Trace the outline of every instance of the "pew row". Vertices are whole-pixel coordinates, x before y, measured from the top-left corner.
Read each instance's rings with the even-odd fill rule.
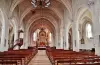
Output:
[[[36,47],[32,47],[34,48],[27,49],[13,50],[6,51],[4,52],[0,52],[0,64],[3,65],[28,65],[28,64],[30,61],[37,53],[38,52]]]
[[[96,56],[95,54],[91,52],[92,53],[82,52],[78,52],[67,50],[60,49],[56,49],[48,47],[46,49],[46,53],[52,64],[53,65],[100,65],[100,56]]]

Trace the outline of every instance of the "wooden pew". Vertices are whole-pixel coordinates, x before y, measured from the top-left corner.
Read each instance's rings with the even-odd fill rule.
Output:
[[[0,61],[0,64],[5,65],[18,65],[16,61],[11,61],[13,62],[9,61]]]
[[[85,53],[72,51],[66,50],[66,51],[62,49],[53,49],[49,47],[47,49],[46,47],[46,52],[48,57],[50,60],[52,64],[53,65],[58,65],[60,62],[60,64],[63,63],[61,64],[65,63],[66,64],[67,63],[76,65],[74,64],[76,64],[83,63],[81,64],[86,64],[90,63],[95,64],[100,63],[100,57],[95,55],[93,54],[95,53],[91,53],[83,52]]]
[[[13,65],[27,65],[30,61],[36,54],[37,53],[37,49],[35,48],[31,48],[29,49],[16,50],[12,50],[4,52],[0,52],[0,64],[10,65],[8,64],[12,63],[16,63]]]

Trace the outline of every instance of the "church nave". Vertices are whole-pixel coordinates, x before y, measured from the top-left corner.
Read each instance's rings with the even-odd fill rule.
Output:
[[[0,65],[69,65],[67,64],[74,65],[87,65],[100,65],[100,6],[100,0],[0,0]]]

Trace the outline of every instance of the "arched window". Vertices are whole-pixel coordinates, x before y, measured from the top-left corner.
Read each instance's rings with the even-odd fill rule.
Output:
[[[93,37],[92,32],[92,27],[90,23],[87,23],[86,26],[86,37],[90,38]]]
[[[52,39],[52,35],[53,34],[49,33],[49,40],[51,43]]]
[[[37,39],[37,33],[35,31],[33,34],[33,41],[36,41]]]

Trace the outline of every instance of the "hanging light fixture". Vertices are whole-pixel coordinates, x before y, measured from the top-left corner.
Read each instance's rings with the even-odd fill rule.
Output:
[[[50,0],[32,0],[32,2],[31,2],[33,6],[33,8],[40,8],[40,12],[41,22],[41,30],[45,29],[44,28],[44,27],[43,20],[44,22],[43,16],[44,18],[43,13],[44,9],[50,6],[51,2],[50,4]]]
[[[31,2],[34,8],[39,7],[43,7],[41,8],[48,7],[50,4],[50,0],[32,0],[32,2]]]

